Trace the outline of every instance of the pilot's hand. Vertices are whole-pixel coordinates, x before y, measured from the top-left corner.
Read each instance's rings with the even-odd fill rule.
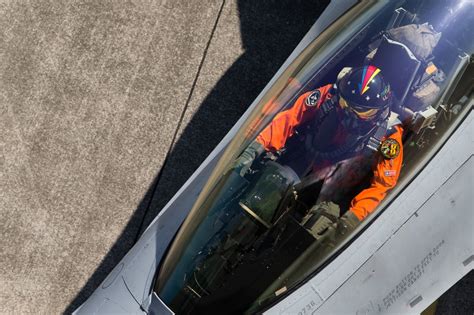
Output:
[[[341,236],[347,235],[347,234],[351,232],[357,227],[360,222],[360,221],[353,212],[349,210],[340,218],[338,223],[337,226],[337,233]]]
[[[265,150],[262,145],[258,142],[254,140],[236,160],[234,163],[233,168],[243,177],[248,171],[253,162],[259,155],[265,151]]]
[[[338,205],[332,202],[322,202],[317,204],[312,207],[308,214],[311,218],[305,223],[305,227],[310,230],[312,234],[316,236],[324,234],[328,228],[339,220],[340,209]]]

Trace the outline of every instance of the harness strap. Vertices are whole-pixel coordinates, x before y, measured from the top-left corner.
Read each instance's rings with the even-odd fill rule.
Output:
[[[307,149],[312,152],[316,156],[323,159],[335,159],[341,156],[351,150],[355,153],[367,148],[373,151],[377,151],[387,131],[388,121],[384,120],[383,122],[377,123],[376,127],[364,135],[359,137],[354,141],[348,141],[340,146],[336,149],[328,152],[314,150],[313,145],[313,136],[307,136],[306,143]],[[337,106],[335,97],[332,97],[321,104],[320,110],[314,122],[313,128],[315,129],[319,127],[322,123]]]
[[[375,133],[371,136],[370,136],[366,145],[367,148],[374,151],[378,151],[379,148],[381,144],[383,137],[386,135],[387,131],[388,122],[389,121],[385,120],[383,122],[379,123],[377,123],[377,127]]]

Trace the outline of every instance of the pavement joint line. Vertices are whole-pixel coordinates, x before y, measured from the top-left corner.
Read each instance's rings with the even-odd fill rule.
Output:
[[[137,233],[134,240],[134,244],[137,242],[141,234],[147,213],[148,213],[154,196],[157,188],[162,176],[164,170],[166,166],[169,159],[170,153],[176,141],[176,139],[184,119],[184,116],[189,106],[191,100],[207,55],[209,49],[213,38],[215,34],[221,16],[225,5],[226,0],[222,0],[222,2],[211,32],[210,36],[203,51],[203,55],[200,62],[187,99],[184,107],[182,111],[176,128],[171,142],[166,155],[162,166],[157,176],[155,183],[153,184],[152,191],[149,197],[149,200],[145,208],[144,213],[141,219]]]

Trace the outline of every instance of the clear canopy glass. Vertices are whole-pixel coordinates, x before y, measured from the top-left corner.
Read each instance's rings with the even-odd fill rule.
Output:
[[[414,172],[468,110],[463,97],[473,89],[464,82],[472,82],[472,55],[474,51],[474,5],[473,1],[447,0],[443,1],[417,1],[361,2],[341,17],[302,52],[267,92],[228,146],[209,181],[177,235],[158,271],[154,289],[163,301],[178,314],[240,313],[260,311],[301,284],[336,253],[339,245],[352,239],[355,234],[352,230],[341,231],[341,217],[350,212],[357,196],[373,188],[375,177],[382,178],[387,188],[371,210],[358,219],[366,224],[372,222],[387,200],[396,196],[396,186],[408,181]],[[344,103],[337,86],[348,72],[364,66],[368,69],[378,69],[391,87],[392,95],[390,110],[376,114]],[[362,129],[351,129],[348,111],[360,119],[373,122]],[[393,164],[397,154],[403,154],[400,164],[376,173],[382,163]],[[292,118],[290,130],[279,140],[276,135]],[[250,156],[248,167],[243,172],[239,158]],[[386,139],[400,134],[398,147]],[[300,117],[308,109],[316,112],[305,120]],[[283,125],[277,121],[285,115],[286,119]]]

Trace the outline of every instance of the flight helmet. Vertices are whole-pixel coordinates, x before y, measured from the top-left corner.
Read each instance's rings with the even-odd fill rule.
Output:
[[[390,113],[390,106],[392,102],[392,92],[389,83],[385,81],[381,70],[373,65],[358,67],[351,69],[339,79],[336,85],[338,97],[339,106],[343,111],[345,118],[342,122],[353,127],[372,125],[380,120],[387,119]]]

